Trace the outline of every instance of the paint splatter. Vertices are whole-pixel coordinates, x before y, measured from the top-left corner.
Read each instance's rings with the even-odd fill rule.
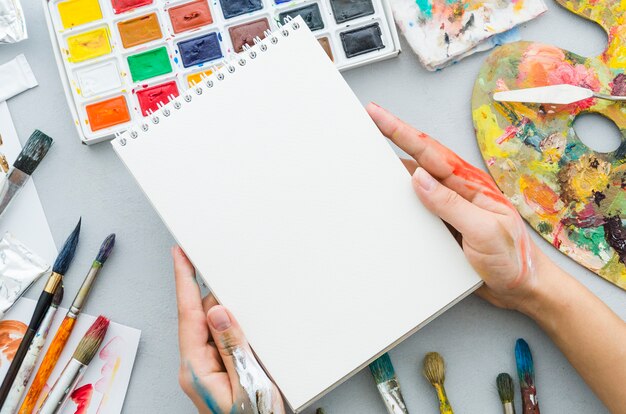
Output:
[[[507,44],[494,51],[482,67],[474,86],[472,102],[474,124],[480,149],[489,171],[501,190],[525,219],[546,239],[568,256],[613,283],[626,289],[626,230],[622,224],[626,214],[626,117],[621,104],[593,98],[570,105],[545,105],[494,102],[493,92],[565,83],[580,86],[603,93],[626,95],[626,22],[620,17],[626,15],[626,4],[620,0],[556,0],[570,11],[601,24],[609,34],[609,45],[601,56],[589,58],[549,45],[527,42]],[[596,112],[613,121],[619,128],[624,139],[616,151],[608,153],[595,152],[580,141],[573,127],[576,116],[587,111]]]
[[[612,84],[611,94],[613,95],[620,96],[626,96],[626,76],[624,73],[620,73],[613,79]]]
[[[0,350],[9,363],[12,361],[23,337],[27,329],[27,325],[22,322],[15,320],[4,320],[0,322]]]
[[[274,394],[273,385],[254,357],[249,350],[238,347],[233,350],[232,356],[242,389],[247,393],[248,399],[254,414],[271,414],[279,412],[279,408]]]
[[[208,409],[210,410],[211,414],[223,414],[219,407],[216,401],[213,397],[209,390],[201,383],[190,364],[188,364],[188,368],[192,378],[192,383],[193,387],[196,392],[202,399]]]
[[[101,369],[102,377],[95,383],[95,389],[103,395],[103,396],[98,407],[97,413],[101,412],[107,404],[114,381],[121,364],[121,357],[125,344],[123,338],[116,336],[109,341],[100,351],[99,355],[99,359],[105,362]]]
[[[92,384],[87,384],[75,389],[70,396],[71,400],[77,405],[76,410],[74,414],[86,414],[90,404],[93,394],[94,388]]]

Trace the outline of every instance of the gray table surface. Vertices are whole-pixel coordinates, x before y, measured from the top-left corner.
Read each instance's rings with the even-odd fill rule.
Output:
[[[30,38],[16,45],[0,45],[0,64],[23,52],[32,66],[40,86],[10,100],[9,107],[22,142],[38,127],[56,139],[55,145],[36,173],[35,182],[57,245],[61,245],[79,216],[83,216],[83,228],[75,262],[66,278],[66,292],[76,292],[103,238],[112,231],[118,235],[116,248],[84,311],[93,314],[105,313],[116,321],[142,330],[142,338],[124,408],[125,413],[192,413],[195,409],[179,388],[177,378],[179,364],[175,299],[169,249],[174,241],[107,143],[89,147],[80,144],[66,103],[46,28],[41,1],[23,0]],[[436,350],[447,360],[447,390],[456,413],[501,413],[501,408],[495,386],[495,377],[501,371],[515,374],[514,343],[517,337],[525,337],[534,352],[538,393],[543,413],[601,413],[607,411],[547,336],[528,318],[515,312],[498,309],[471,295],[390,352],[411,413],[436,413],[437,408],[434,392],[418,370],[425,352]],[[430,73],[422,68],[406,43],[402,41],[404,51],[400,57],[347,72],[345,77],[363,103],[374,101],[388,108],[410,123],[436,137],[475,165],[484,166],[476,144],[470,114],[470,99],[473,82],[486,54],[476,55],[440,72]],[[566,11],[548,0],[549,12],[522,28],[523,38],[556,45],[583,55],[596,56],[605,48],[606,36],[600,28]],[[327,413],[385,413],[369,372],[362,371],[322,399],[316,406],[323,406]],[[590,289],[622,317],[626,319],[626,293],[566,258],[533,233],[534,238],[545,252]],[[595,136],[600,136],[600,126],[591,124]],[[39,289],[35,287],[27,294],[34,299]],[[66,295],[65,306],[69,304],[71,295]]]

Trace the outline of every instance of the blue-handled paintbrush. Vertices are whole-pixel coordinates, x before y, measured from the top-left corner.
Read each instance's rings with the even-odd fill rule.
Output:
[[[52,303],[53,297],[58,287],[62,284],[63,276],[67,271],[71,263],[75,253],[78,242],[81,224],[81,219],[66,241],[53,266],[53,270],[36,305],[34,312],[26,332],[14,357],[7,373],[0,387],[0,408],[3,406],[32,341],[42,322],[48,309]]]

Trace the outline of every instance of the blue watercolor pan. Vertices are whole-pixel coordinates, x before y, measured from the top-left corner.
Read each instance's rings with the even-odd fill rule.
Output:
[[[186,68],[196,65],[222,58],[223,54],[220,47],[220,42],[217,33],[210,33],[205,35],[182,41],[177,44],[180,54],[183,66]]]

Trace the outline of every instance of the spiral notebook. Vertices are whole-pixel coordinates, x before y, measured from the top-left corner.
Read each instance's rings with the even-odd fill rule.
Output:
[[[301,18],[296,18],[243,53],[138,125],[113,141],[114,148],[219,301],[234,311],[257,357],[292,409],[297,413],[479,286],[479,279],[467,263],[460,248],[440,220],[423,208],[412,189],[409,175]]]

